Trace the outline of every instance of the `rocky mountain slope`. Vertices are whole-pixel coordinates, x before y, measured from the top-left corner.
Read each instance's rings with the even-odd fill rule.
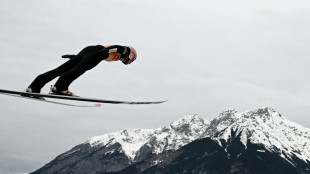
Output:
[[[222,113],[210,122],[196,115],[190,116],[186,116],[169,125],[154,130],[136,129],[128,129],[121,131],[91,138],[85,142],[60,155],[49,163],[33,173],[127,173],[125,174],[136,173],[236,173],[310,173],[310,130],[288,120],[282,116],[272,108],[260,108],[260,109],[241,113],[231,110]]]

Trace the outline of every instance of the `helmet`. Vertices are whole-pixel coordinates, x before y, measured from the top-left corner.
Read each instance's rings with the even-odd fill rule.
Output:
[[[129,46],[130,50],[129,59],[132,60],[133,59],[134,61],[137,57],[137,53],[135,49],[133,47]]]
[[[131,63],[136,60],[137,56],[137,52],[136,51],[133,47],[129,46],[128,47],[130,51],[128,57],[127,57],[121,61],[123,62],[123,63],[127,65]]]

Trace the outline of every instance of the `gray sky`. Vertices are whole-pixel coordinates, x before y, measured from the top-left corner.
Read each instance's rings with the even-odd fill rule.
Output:
[[[155,128],[166,125],[185,115],[198,113],[203,118],[210,120],[226,110],[233,109],[241,112],[267,106],[272,107],[289,119],[306,127],[310,127],[309,113],[310,105],[309,55],[310,33],[310,1],[306,0],[289,1],[285,0],[224,1],[198,0],[94,0],[48,1],[30,0],[26,1],[8,0],[0,0],[0,23],[1,27],[0,38],[0,89],[24,90],[37,75],[52,69],[63,63],[62,54],[77,54],[84,46],[100,44],[104,45],[115,44],[134,46],[138,52],[138,60],[131,65],[125,66],[120,62],[103,62],[74,82],[69,88],[79,96],[119,100],[148,101],[169,99],[168,103],[159,105],[137,106],[115,105],[104,105],[100,108],[78,108],[55,105],[0,95],[1,112],[0,119],[0,173],[18,173],[34,171],[67,150],[91,137],[128,128]],[[45,86],[42,91],[46,93],[53,81]]]

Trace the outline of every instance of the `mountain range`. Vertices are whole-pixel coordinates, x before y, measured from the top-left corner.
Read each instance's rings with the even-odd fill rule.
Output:
[[[197,115],[185,116],[167,126],[164,126],[157,129],[128,129],[91,138],[68,151],[58,156],[53,160],[32,174],[38,174],[61,173],[68,174],[72,173],[99,174],[184,174],[188,173],[199,174],[294,174],[310,174],[310,129],[306,128],[287,119],[272,108],[266,107],[255,110],[243,112],[238,112],[234,110],[229,110],[222,113],[217,117],[210,121],[205,120]]]

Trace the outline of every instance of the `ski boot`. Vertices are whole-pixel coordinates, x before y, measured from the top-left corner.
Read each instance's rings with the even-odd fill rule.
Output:
[[[74,97],[78,97],[78,96],[71,92],[72,91],[66,90],[62,91],[58,91],[56,87],[55,86],[51,86],[50,91],[49,95],[50,94],[57,95],[61,95]]]
[[[25,94],[21,94],[21,96],[26,97],[28,97],[36,99],[45,100],[43,97],[37,96],[33,96],[29,94],[30,95]],[[24,92],[29,93],[40,93],[40,91],[33,91],[33,89],[29,87],[27,89],[26,88]]]

